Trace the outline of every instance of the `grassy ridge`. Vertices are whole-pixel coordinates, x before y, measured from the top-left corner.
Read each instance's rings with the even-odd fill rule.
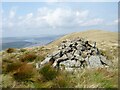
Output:
[[[117,37],[117,33],[107,32],[102,31],[98,31],[94,30],[96,31],[87,31],[78,33],[74,33],[69,35],[67,35],[53,42],[46,46],[42,47],[25,48],[21,49],[16,49],[10,48],[4,51],[0,52],[0,57],[2,57],[2,75],[1,73],[2,81],[2,87],[7,88],[5,87],[14,88],[59,88],[64,87],[85,88],[117,88],[118,86],[118,65],[117,67],[118,59],[118,54]],[[107,56],[107,58],[113,62],[113,65],[111,67],[107,67],[102,69],[98,68],[99,69],[84,69],[79,71],[71,72],[62,71],[58,71],[50,66],[49,64],[45,66],[39,70],[36,70],[35,65],[36,62],[41,61],[45,59],[46,55],[52,52],[56,49],[56,45],[59,45],[61,41],[68,38],[69,39],[75,38],[79,36],[89,38],[88,40],[92,40],[91,41],[95,40],[97,43],[97,45],[101,51],[102,54],[106,56]],[[107,37],[102,37],[105,36]]]

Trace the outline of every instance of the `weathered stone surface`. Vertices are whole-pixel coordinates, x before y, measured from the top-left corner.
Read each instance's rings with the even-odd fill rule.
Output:
[[[107,58],[101,55],[100,56],[100,60],[103,65],[111,66],[109,65],[111,65],[111,62],[110,61],[106,59]]]
[[[52,57],[48,57],[40,63],[42,64],[40,65],[43,65],[49,62]]]
[[[40,64],[38,63],[36,63],[36,69],[39,69],[40,68]]]
[[[97,67],[101,67],[102,63],[101,65],[100,57],[98,56],[91,56],[89,59],[89,66],[93,68]]]
[[[41,62],[39,66],[39,63],[36,64],[36,68],[40,68],[38,67],[42,66],[47,63],[52,62],[52,66],[56,68],[56,67],[62,69],[64,68],[66,70],[73,70],[75,68],[83,68],[87,67],[94,68],[101,67],[105,65],[110,65],[110,61],[109,63],[108,61],[105,57],[101,55],[99,50],[96,46],[96,42],[92,43],[92,44],[88,41],[82,38],[76,38],[78,39],[68,40],[64,40],[58,48],[58,50],[54,52],[50,55],[47,56],[46,59]]]

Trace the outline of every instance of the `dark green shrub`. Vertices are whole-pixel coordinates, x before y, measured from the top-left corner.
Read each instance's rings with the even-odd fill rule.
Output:
[[[48,64],[46,65],[40,69],[40,73],[42,74],[46,81],[47,79],[49,81],[50,80],[54,80],[52,79],[56,78],[57,74],[58,76],[58,71],[57,73],[56,69],[52,68],[51,65]]]
[[[27,53],[29,54],[25,54],[21,56],[20,61],[25,62],[27,61],[30,62],[34,61],[36,58],[38,56],[33,53]]]

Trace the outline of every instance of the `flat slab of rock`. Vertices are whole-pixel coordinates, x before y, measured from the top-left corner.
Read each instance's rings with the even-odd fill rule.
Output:
[[[101,67],[102,65],[101,60],[100,62],[100,57],[98,56],[91,56],[89,59],[89,66],[93,68]]]

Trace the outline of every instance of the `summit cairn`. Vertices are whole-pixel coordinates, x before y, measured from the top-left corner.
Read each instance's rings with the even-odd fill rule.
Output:
[[[57,50],[51,54],[46,57],[42,62],[36,63],[36,67],[39,68],[40,68],[46,64],[49,63],[55,68],[69,70],[75,69],[86,68],[97,68],[106,66],[110,66],[109,65],[108,61],[105,56],[102,56],[99,50],[96,46],[96,42],[94,42],[90,43],[90,42],[82,38],[75,38],[77,39],[70,40],[66,40],[62,41],[61,45],[57,48],[59,49]]]

